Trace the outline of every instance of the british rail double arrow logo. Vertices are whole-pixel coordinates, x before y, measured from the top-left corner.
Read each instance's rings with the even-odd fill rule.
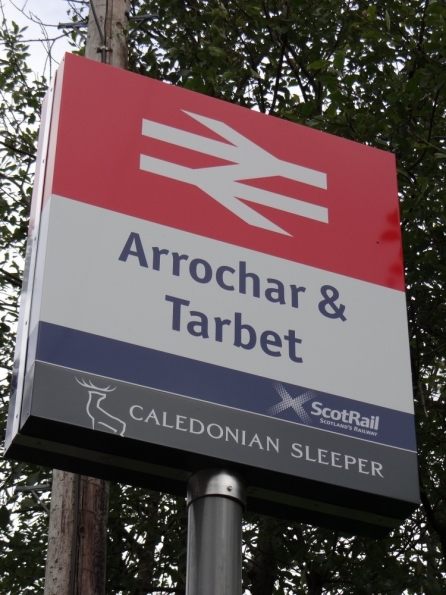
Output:
[[[240,182],[274,176],[279,176],[327,190],[327,174],[279,159],[257,145],[223,122],[189,112],[184,112],[189,116],[217,134],[229,142],[221,142],[149,120],[143,119],[142,132],[144,136],[163,141],[181,147],[226,160],[231,164],[196,169],[183,166],[142,154],[140,158],[140,169],[196,186],[248,224],[281,234],[290,235],[284,230],[248,206],[239,199],[280,210],[295,215],[312,219],[328,224],[328,209],[324,207],[269,191],[256,188]]]

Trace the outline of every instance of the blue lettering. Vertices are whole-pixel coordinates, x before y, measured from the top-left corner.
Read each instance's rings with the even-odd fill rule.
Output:
[[[202,259],[194,259],[190,262],[189,269],[192,278],[197,282],[202,283],[209,283],[212,278],[212,269],[209,263]],[[197,272],[197,269],[200,264],[203,267],[204,275],[200,277]]]
[[[215,323],[215,340],[219,342],[222,342],[223,338],[223,326],[228,325],[228,327],[231,323],[232,322],[228,319],[223,319],[219,317],[214,317]]]
[[[260,344],[263,351],[268,355],[275,357],[280,357],[281,355],[280,351],[275,351],[271,350],[270,346],[281,348],[282,346],[282,341],[279,335],[272,331],[264,331],[261,335],[260,340]]]
[[[183,260],[188,260],[189,256],[184,254],[180,254],[177,252],[173,252],[172,255],[173,261],[172,274],[176,276],[180,276],[180,262]]]
[[[172,296],[166,295],[165,300],[169,302],[172,302],[173,306],[172,326],[172,330],[180,331],[181,310],[181,306],[187,306],[191,303],[189,301],[178,298]]]
[[[190,334],[198,337],[209,338],[208,327],[208,318],[204,314],[197,311],[191,311],[190,314],[191,316],[195,316],[199,318],[199,321],[192,321],[187,324],[187,329]]]
[[[281,281],[271,278],[267,278],[268,283],[277,285],[276,287],[272,287],[265,290],[265,296],[268,301],[275,303],[285,304],[285,289],[283,284]]]
[[[217,269],[216,274],[216,280],[218,285],[222,288],[228,291],[234,291],[234,288],[235,289],[233,285],[228,285],[224,282],[223,275],[225,272],[229,272],[234,275],[235,271],[236,270],[231,267],[227,266],[221,266]]]
[[[239,277],[239,290],[241,294],[246,294],[246,279],[249,278],[252,280],[253,292],[253,297],[260,298],[260,281],[259,277],[255,274],[246,272],[246,262],[240,261],[239,266],[240,264]]]
[[[249,350],[254,348],[256,344],[256,333],[253,327],[247,324],[242,324],[241,319],[241,313],[235,313],[235,319],[234,342],[234,346]],[[242,331],[248,332],[248,338],[246,343],[243,343],[242,338]]]
[[[287,335],[284,336],[285,340],[289,342],[289,356],[291,360],[297,363],[302,363],[304,360],[296,355],[296,345],[302,343],[301,339],[297,338],[294,330],[289,330]]]
[[[165,249],[161,249],[157,247],[153,247],[152,249],[153,253],[153,259],[152,264],[153,270],[159,271],[160,269],[160,259],[161,255],[167,255],[169,254],[169,250]]]
[[[119,258],[120,261],[126,262],[129,256],[137,256],[140,266],[143,267],[148,268],[148,264],[147,261],[139,234],[131,232],[127,241],[123,249]],[[132,250],[133,245],[135,246],[135,250]]]
[[[291,285],[290,288],[291,288],[291,292],[292,302],[291,304],[293,308],[297,308],[299,307],[298,302],[298,296],[301,291],[302,293],[306,291],[306,287],[298,287],[295,285]]]

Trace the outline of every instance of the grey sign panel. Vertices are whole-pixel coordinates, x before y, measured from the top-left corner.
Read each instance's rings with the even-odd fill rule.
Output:
[[[249,492],[250,508],[266,512],[283,507],[286,517],[315,521],[347,530],[376,535],[385,533],[406,515],[417,501],[418,493],[410,478],[417,473],[416,455],[410,452],[314,429],[261,415],[256,415],[115,380],[36,361],[26,376],[21,425],[22,441],[11,447],[10,455],[19,457],[23,450],[34,446],[36,461],[59,463],[58,444],[65,443],[63,468],[84,467],[83,458],[91,473],[139,485],[158,487],[159,482],[169,490],[181,493],[189,475],[204,466],[228,466],[243,473],[251,487]]]

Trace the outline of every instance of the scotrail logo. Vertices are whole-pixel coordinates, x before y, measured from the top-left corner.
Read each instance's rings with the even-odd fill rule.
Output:
[[[315,392],[311,390],[305,392],[297,397],[292,398],[288,392],[282,384],[274,381],[273,386],[283,401],[280,402],[267,410],[270,415],[275,415],[289,408],[293,409],[301,421],[307,424],[311,424],[312,420],[303,407],[303,404],[318,396]]]
[[[319,402],[312,402],[311,415],[319,417],[319,421],[324,424],[339,427],[357,432],[376,436],[379,428],[379,416],[364,416],[358,411],[344,409],[340,410],[334,408],[324,407],[323,403]]]
[[[213,167],[190,168],[142,154],[140,158],[140,169],[146,171],[196,186],[248,224],[282,234],[291,235],[245,204],[240,199],[283,211],[295,215],[311,219],[328,224],[328,209],[311,203],[253,187],[241,182],[268,177],[279,176],[327,190],[327,177],[325,173],[278,159],[224,123],[201,115],[185,112],[189,116],[217,134],[228,142],[221,142],[148,120],[143,119],[142,135],[225,160],[232,163]]]
[[[362,415],[359,411],[344,409],[340,410],[332,407],[328,407],[319,401],[314,401],[311,405],[310,414],[304,409],[303,405],[308,402],[316,398],[318,395],[315,391],[309,390],[293,398],[280,382],[273,382],[273,386],[281,398],[281,401],[267,410],[268,414],[274,416],[288,409],[293,409],[300,421],[308,425],[312,425],[318,417],[319,423],[337,430],[359,433],[374,436],[378,434],[380,417],[376,415],[368,416]]]

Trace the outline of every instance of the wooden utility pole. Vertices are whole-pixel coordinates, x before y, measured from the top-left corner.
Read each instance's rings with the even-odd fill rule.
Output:
[[[123,69],[127,69],[127,32],[128,24],[127,15],[130,8],[130,0],[94,0],[90,0],[90,7],[86,48],[85,54],[87,58],[103,62]]]
[[[106,539],[108,508],[109,485],[106,481],[61,471],[54,469],[53,476],[47,562],[46,567],[44,595],[104,595],[106,579]],[[129,10],[130,0],[90,0],[90,8],[85,56],[88,58],[125,69],[127,65],[127,14]]]

